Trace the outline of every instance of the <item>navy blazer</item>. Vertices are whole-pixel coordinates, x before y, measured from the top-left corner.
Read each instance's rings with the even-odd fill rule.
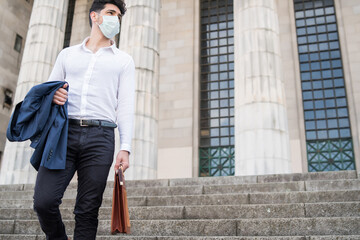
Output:
[[[31,140],[30,146],[35,149],[30,161],[33,167],[38,170],[40,165],[50,169],[65,169],[67,147],[68,125],[68,118],[67,105],[68,101],[63,105],[59,105],[52,103],[53,97],[56,91],[63,86],[66,82],[62,81],[51,81],[33,86],[25,97],[23,101],[17,104],[9,122],[7,130],[7,137],[9,141],[20,141]]]

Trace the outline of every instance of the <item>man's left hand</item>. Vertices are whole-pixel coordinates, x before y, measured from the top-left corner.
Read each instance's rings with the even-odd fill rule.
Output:
[[[120,150],[118,154],[117,154],[115,167],[114,168],[115,172],[117,172],[120,167],[120,165],[122,165],[123,171],[124,173],[126,169],[129,168],[129,152],[125,150]]]

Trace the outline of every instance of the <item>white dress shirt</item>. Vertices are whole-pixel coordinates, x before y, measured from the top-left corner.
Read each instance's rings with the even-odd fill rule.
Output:
[[[117,123],[120,137],[120,150],[125,150],[131,153],[131,146],[132,132],[134,113],[135,89],[135,67],[133,59],[130,55],[118,49],[113,40],[111,46],[101,48],[95,53],[88,49],[85,44],[89,39],[89,36],[80,44],[63,49],[58,56],[48,81],[67,81],[69,85],[68,98],[68,114],[69,118],[82,119],[93,119],[106,120]]]

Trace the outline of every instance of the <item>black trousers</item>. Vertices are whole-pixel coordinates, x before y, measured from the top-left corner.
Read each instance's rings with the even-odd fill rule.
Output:
[[[77,170],[78,180],[76,202],[74,210],[75,218],[74,240],[88,240],[95,239],[98,225],[98,214],[102,201],[104,189],[105,189],[108,175],[113,160],[114,148],[114,129],[107,127],[82,127],[74,125],[69,125],[67,149],[66,170],[52,170],[42,167],[39,168],[36,181],[34,195],[34,210],[36,211],[42,229],[46,235],[46,239],[53,240],[68,240],[59,209],[65,190]]]

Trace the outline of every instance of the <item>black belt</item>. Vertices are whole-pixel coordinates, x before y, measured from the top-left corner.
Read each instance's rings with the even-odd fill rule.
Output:
[[[118,126],[114,123],[109,121],[101,120],[95,120],[77,119],[69,119],[69,124],[77,125],[82,126],[99,126],[115,128]]]

